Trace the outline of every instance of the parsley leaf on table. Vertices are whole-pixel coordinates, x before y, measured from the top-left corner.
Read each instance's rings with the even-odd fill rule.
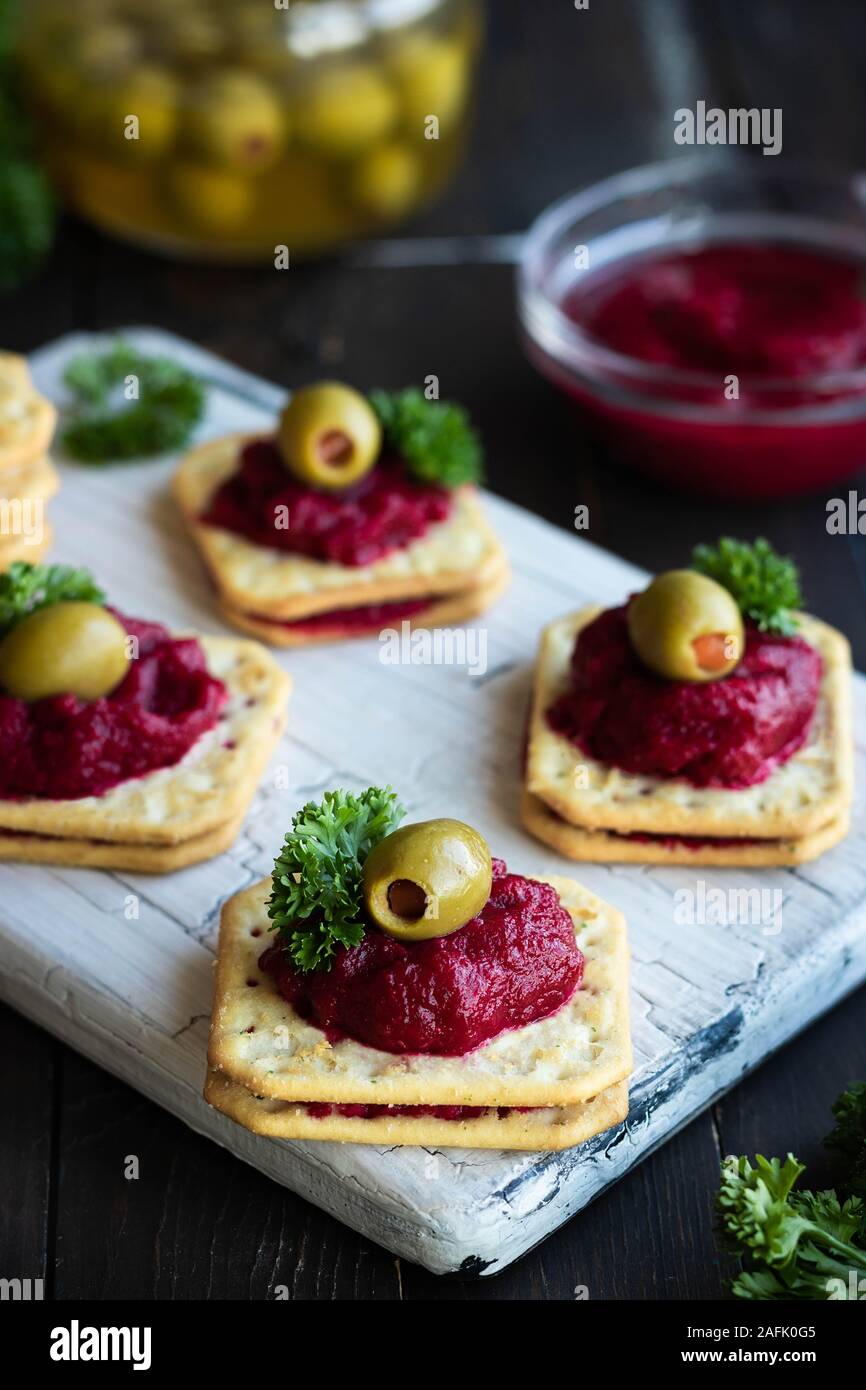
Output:
[[[81,353],[68,364],[63,380],[75,399],[70,418],[62,433],[62,445],[71,456],[84,463],[101,464],[154,456],[185,445],[203,415],[206,391],[201,381],[185,368],[165,356],[147,357],[121,340],[104,351]],[[137,379],[138,397],[115,409],[111,402],[112,393],[130,378]]]
[[[727,1158],[722,1166],[721,1185],[716,1204],[721,1238],[728,1249],[745,1260],[745,1267],[730,1283],[733,1296],[743,1299],[766,1300],[784,1299],[834,1301],[857,1297],[866,1272],[866,1208],[857,1194],[841,1201],[835,1190],[813,1191],[795,1188],[805,1166],[789,1153],[785,1160],[757,1156],[753,1165],[746,1156]],[[861,1083],[843,1094],[833,1107],[838,1124],[827,1142],[845,1156],[851,1168],[850,1188],[854,1189],[864,1150],[863,1111],[866,1086]]]
[[[391,789],[372,787],[357,795],[341,790],[324,793],[320,803],[309,802],[296,815],[274,866],[268,912],[294,966],[302,971],[329,970],[337,947],[358,945],[364,935],[362,883],[363,866],[369,852],[399,824],[405,812]]]

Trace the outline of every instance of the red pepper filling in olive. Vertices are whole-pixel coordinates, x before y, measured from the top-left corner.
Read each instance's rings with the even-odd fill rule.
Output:
[[[430,595],[420,598],[326,610],[301,619],[281,620],[262,614],[250,613],[245,616],[268,625],[301,633],[339,635],[373,634],[417,615],[441,600],[442,595]]]

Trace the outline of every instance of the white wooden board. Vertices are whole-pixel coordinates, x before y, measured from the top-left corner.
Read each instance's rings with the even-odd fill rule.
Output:
[[[587,601],[618,602],[642,577],[633,567],[493,496],[489,511],[512,556],[515,576],[510,594],[486,620],[489,670],[480,679],[455,666],[385,666],[375,640],[284,655],[296,683],[288,732],[234,848],[216,861],[165,877],[10,865],[0,866],[0,993],[9,1003],[243,1159],[393,1251],[436,1272],[500,1270],[555,1229],[777,1047],[866,977],[866,845],[859,807],[850,839],[818,862],[799,869],[754,872],[581,865],[578,875],[629,917],[633,962],[632,1012],[636,1062],[628,1124],[574,1151],[548,1155],[293,1143],[254,1137],[208,1108],[201,1098],[219,904],[267,872],[295,807],[325,789],[389,781],[399,789],[412,818],[456,814],[481,828],[497,855],[522,872],[571,872],[574,868],[526,835],[517,821],[521,744],[533,657],[540,626]],[[167,490],[171,461],[95,470],[63,465],[63,490],[51,506],[57,533],[55,558],[92,566],[120,608],[182,627],[224,632],[200,565],[181,527]],[[132,329],[125,335],[149,351],[165,350],[185,359],[213,383],[204,435],[265,426],[283,392],[159,331]],[[675,921],[675,892],[705,888],[761,888],[781,894],[781,930],[766,922],[689,926]],[[59,400],[62,365],[86,340],[74,337],[45,348],[32,359],[36,380],[48,395]],[[856,677],[856,728],[864,729],[866,679]],[[125,915],[131,893],[141,902],[138,921]],[[858,786],[866,784],[862,743],[858,750]],[[285,791],[273,771],[285,767],[290,781]]]

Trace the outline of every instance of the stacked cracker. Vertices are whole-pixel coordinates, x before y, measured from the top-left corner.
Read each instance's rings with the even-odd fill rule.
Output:
[[[59,489],[59,477],[47,453],[56,425],[56,410],[33,386],[25,358],[9,353],[0,353],[0,571],[5,571],[15,561],[38,562],[51,548],[53,534],[45,518],[45,504]]]
[[[32,799],[0,800],[0,859],[164,873],[213,857],[228,848],[236,838],[260,778],[283,729],[291,681],[258,642],[205,636],[200,640],[209,673],[223,682],[229,695],[217,726],[202,735],[179,763],[127,780],[98,796],[67,800]]]
[[[196,447],[183,459],[174,480],[175,495],[216,586],[223,612],[231,624],[277,646],[298,647],[352,635],[339,622],[341,610],[424,598],[430,603],[407,620],[414,626],[429,627],[466,621],[485,611],[507,586],[509,573],[506,555],[489,525],[472,486],[456,490],[453,514],[419,539],[380,560],[362,567],[344,566],[254,544],[243,537],[200,521],[212,496],[237,468],[239,454],[253,436],[232,435]],[[334,613],[334,627],[320,621],[314,629],[304,630],[303,620]]]
[[[581,1143],[625,1119],[628,1109],[628,1079],[632,1064],[628,1011],[628,956],[625,919],[618,911],[568,878],[547,878],[573,919],[577,943],[585,958],[584,982],[570,1001],[550,1017],[502,1034],[464,1056],[395,1055],[346,1039],[331,1043],[320,1029],[300,1017],[279,992],[271,975],[261,971],[257,962],[268,943],[270,878],[244,891],[226,904],[222,917],[205,1097],[212,1106],[255,1133],[286,1139],[315,1139],[348,1142],[542,1150],[562,1149]],[[340,1105],[484,1107],[477,1117],[450,1120],[432,1115],[381,1114],[371,1118],[341,1114],[336,1108],[321,1118],[306,1109],[309,1103]]]
[[[523,820],[529,831],[570,859],[587,861],[760,867],[795,865],[813,859],[842,839],[849,829],[853,759],[850,646],[843,634],[812,617],[798,614],[798,634],[819,650],[824,666],[817,710],[805,745],[762,783],[741,790],[698,788],[683,780],[630,774],[591,758],[548,725],[546,711],[570,686],[570,659],[578,632],[601,612],[594,606],[551,624],[542,635],[536,671],[529,729]]]

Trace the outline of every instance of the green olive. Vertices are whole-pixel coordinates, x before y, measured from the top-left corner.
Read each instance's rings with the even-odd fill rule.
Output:
[[[354,389],[337,382],[323,382],[297,390],[281,416],[278,437],[280,450],[287,467],[299,480],[317,487],[339,489],[356,482],[371,470],[381,450],[382,432],[378,418],[366,398]]]
[[[628,629],[633,647],[643,662],[657,674],[668,679],[697,682],[711,681],[728,675],[740,661],[744,648],[743,620],[738,605],[728,590],[710,578],[692,570],[673,570],[657,576],[644,592],[632,599],[628,609]]]
[[[232,172],[187,161],[183,161],[170,165],[165,176],[168,197],[174,209],[188,226],[204,234],[227,234],[233,231],[249,216],[254,204],[254,194],[249,180]]]
[[[416,199],[421,180],[419,157],[404,143],[394,141],[377,147],[359,161],[350,181],[350,189],[353,200],[366,211],[377,217],[397,217],[407,212]]]
[[[104,100],[101,118],[105,123],[105,138],[133,158],[154,159],[162,155],[173,140],[177,117],[177,84],[169,72],[154,65],[146,65],[133,70],[127,78],[116,86]],[[130,117],[135,117],[135,123],[130,122]]]
[[[87,602],[60,602],[40,609],[19,621],[0,643],[0,684],[11,696],[28,702],[62,694],[72,694],[83,700],[95,700],[112,692],[126,676],[130,660],[127,633],[118,620],[101,605]]]
[[[388,60],[389,71],[398,89],[407,131],[416,138],[423,138],[428,117],[435,116],[443,133],[454,127],[465,106],[469,88],[469,55],[466,46],[460,42],[431,35],[416,34],[408,37],[395,46]]]
[[[391,127],[396,115],[396,98],[391,88],[374,68],[358,63],[336,67],[319,77],[299,99],[296,118],[298,138],[328,157],[350,157],[383,138]]]
[[[401,827],[374,846],[365,863],[363,875],[364,900],[371,919],[386,933],[401,940],[416,941],[448,935],[462,927],[480,913],[490,897],[492,870],[490,850],[484,838],[468,824],[452,819],[437,819]]]
[[[184,132],[189,147],[202,158],[238,171],[258,172],[271,166],[279,156],[286,133],[284,116],[280,105],[267,84],[254,74],[240,70],[223,70],[210,74],[194,87],[190,97]]]

